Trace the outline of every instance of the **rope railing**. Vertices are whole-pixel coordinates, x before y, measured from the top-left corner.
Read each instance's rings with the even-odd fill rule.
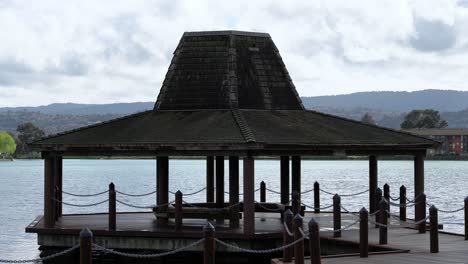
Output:
[[[462,207],[457,209],[449,210],[445,210],[438,208],[437,208],[439,212],[446,213],[456,213],[465,209],[465,206]],[[426,205],[430,207],[434,205],[435,206],[434,204],[426,203]]]
[[[267,211],[274,212],[278,212],[283,211],[283,208],[278,207],[276,208],[268,208],[264,206],[261,202],[255,201],[254,201],[258,206]]]
[[[333,207],[333,204],[326,206],[320,207],[316,207],[306,204],[302,202],[300,203],[305,206],[305,207],[310,209],[317,210],[315,209],[323,210]]]
[[[45,257],[32,259],[9,260],[5,259],[0,259],[0,263],[41,263],[44,261],[50,260],[58,257],[63,256],[70,253],[79,248],[80,248],[80,244],[78,244],[70,248],[50,255]]]
[[[75,204],[62,201],[58,200],[59,199],[51,198],[56,202],[58,202],[68,206],[77,207],[90,207],[95,206],[106,203],[110,200],[108,199],[98,202],[89,204]]]
[[[109,190],[106,190],[98,193],[90,194],[76,194],[68,192],[62,190],[63,193],[71,196],[80,197],[92,197],[97,196],[108,193]]]
[[[301,242],[307,238],[306,236],[302,236],[302,237],[296,240],[291,243],[274,248],[270,249],[259,250],[255,250],[243,248],[233,244],[225,242],[217,238],[214,239],[216,242],[228,248],[229,248],[242,252],[254,254],[267,254],[275,252],[284,250],[285,249],[293,246]]]
[[[341,198],[342,197],[346,197],[357,196],[368,192],[370,190],[369,189],[359,192],[351,194],[339,194]],[[333,193],[325,190],[321,188],[320,187],[320,191],[327,194],[332,195],[334,195],[338,193]]]
[[[157,191],[155,191],[147,193],[139,194],[135,194],[127,193],[116,190],[114,191],[117,193],[125,196],[134,197],[142,197],[151,195],[157,193]]]

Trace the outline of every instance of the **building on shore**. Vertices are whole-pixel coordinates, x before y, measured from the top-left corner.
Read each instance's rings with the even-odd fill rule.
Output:
[[[437,141],[441,142],[438,148],[432,150],[430,154],[437,155],[447,155],[451,154],[468,156],[468,128],[456,128],[452,129],[411,129],[406,131],[417,135],[424,136],[428,137]]]

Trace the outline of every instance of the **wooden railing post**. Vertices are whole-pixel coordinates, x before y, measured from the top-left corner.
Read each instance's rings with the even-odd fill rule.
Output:
[[[301,231],[303,224],[303,220],[302,216],[298,213],[294,216],[293,220],[294,238],[295,241],[301,239],[303,236]],[[294,247],[294,263],[297,264],[304,264],[304,242],[302,239],[302,241],[295,244]]]
[[[116,229],[116,198],[115,185],[111,182],[109,185],[109,193],[108,191],[109,199],[109,205],[108,224],[108,229],[111,231],[115,231]]]
[[[384,186],[384,198],[386,199],[387,203],[387,209],[390,213],[390,186],[386,183]]]
[[[320,214],[320,186],[318,182],[319,181],[315,181],[314,186],[314,213],[318,214],[319,212]]]
[[[368,211],[364,207],[360,210],[359,214],[360,216],[360,228],[359,232],[360,236],[360,256],[361,258],[368,257],[368,247],[369,249],[368,242]]]
[[[418,204],[414,205],[417,207],[418,217],[415,217],[415,221],[417,222],[422,221],[418,226],[418,232],[421,233],[426,233],[426,221],[424,221],[422,220],[426,218],[426,195],[423,193],[422,193],[417,197],[416,202]]]
[[[438,227],[438,212],[437,208],[433,205],[429,208],[430,224],[430,252],[433,253],[438,253],[439,251]]]
[[[309,236],[310,256],[311,264],[321,264],[321,254],[320,241],[319,226],[317,222],[312,217],[308,224],[309,232]]]
[[[300,213],[301,209],[300,196],[299,192],[295,191],[293,191],[292,196],[292,211],[294,215]]]
[[[465,240],[468,240],[468,195],[466,198],[465,196],[464,203],[464,218],[465,234]]]
[[[337,194],[336,193],[333,197],[333,219],[334,233],[334,237],[341,237],[341,199],[339,195]]]
[[[215,244],[214,235],[215,229],[213,225],[209,222],[203,227],[205,241],[204,242],[204,264],[215,264]]]
[[[285,226],[283,234],[283,244],[285,245],[289,244],[293,242],[293,237],[289,235],[288,230],[287,232],[286,227],[288,228],[289,232],[292,232],[293,228],[292,227],[293,214],[291,210],[287,209],[284,214],[284,224]],[[293,247],[288,247],[283,250],[283,262],[290,262],[292,261],[293,251]]]
[[[80,264],[91,264],[92,262],[92,245],[93,235],[91,231],[87,228],[85,228],[81,230],[80,235]]]
[[[379,229],[379,244],[387,244],[388,242],[388,230],[387,226],[388,222],[387,203],[384,199],[382,199],[379,204],[380,206],[380,213],[379,211],[380,217],[380,223],[381,225]]]
[[[400,188],[400,199],[399,197],[400,203],[400,220],[402,221],[406,221],[406,198],[407,200],[406,192],[406,188],[403,184]]]
[[[182,227],[182,205],[183,195],[181,191],[179,189],[175,194],[175,229],[176,231],[180,231]]]
[[[375,203],[376,207],[376,211],[380,210],[379,209],[379,204],[382,199],[382,190],[379,188],[377,188],[376,191],[376,196],[375,194],[376,201]],[[375,227],[377,228],[380,227],[376,224],[378,223],[380,223],[380,212],[378,213],[373,212],[375,213],[375,221],[376,223]]]
[[[54,212],[55,221],[57,221],[60,215],[60,211],[61,199],[59,193],[60,190],[58,186],[55,186],[54,190],[55,208],[55,214]]]
[[[266,201],[266,185],[264,181],[263,180],[260,184],[260,202],[265,203]]]

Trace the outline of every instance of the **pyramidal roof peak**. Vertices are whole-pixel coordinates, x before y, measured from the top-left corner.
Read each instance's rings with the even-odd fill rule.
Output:
[[[224,109],[253,109],[276,110],[304,110],[301,100],[278,51],[269,34],[265,33],[237,31],[201,31],[199,32],[185,32],[182,37],[175,51],[155,106],[155,110]]]

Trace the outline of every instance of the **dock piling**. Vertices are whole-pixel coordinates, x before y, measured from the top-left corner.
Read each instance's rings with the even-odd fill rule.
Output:
[[[290,233],[292,229],[292,224],[293,214],[291,210],[287,209],[284,214],[284,223],[283,242],[284,245],[287,245],[293,242],[293,237],[289,235],[289,231]],[[284,249],[283,250],[283,262],[291,262],[292,260],[293,253],[293,249],[292,247],[288,247]],[[285,230],[287,226],[288,230]]]
[[[379,204],[382,199],[382,190],[379,188],[377,188],[376,191],[376,196],[375,194],[376,202],[375,200],[376,210],[374,211],[378,211],[379,209]],[[380,212],[376,213],[374,212],[372,213],[375,213],[375,220],[376,224],[375,227],[377,228],[379,227],[378,223],[380,223]]]
[[[341,237],[341,199],[339,195],[337,194],[336,193],[333,197],[333,221],[334,233],[334,237]]]
[[[309,238],[310,256],[311,264],[321,264],[321,256],[320,241],[319,228],[318,224],[313,217],[311,219],[308,224],[309,232]]]
[[[80,235],[80,264],[91,264],[92,262],[92,245],[93,235],[91,231],[87,228],[85,228],[81,230]]]
[[[116,229],[116,198],[115,185],[111,182],[109,185],[109,189],[108,196],[109,194],[109,199],[108,204],[109,202],[108,222],[108,229],[111,231],[115,231]]]
[[[205,241],[204,239],[204,264],[215,264],[215,244],[214,235],[215,229],[213,225],[209,222],[207,222],[203,229]]]
[[[437,208],[433,205],[429,208],[430,224],[430,252],[433,253],[438,253],[439,251],[438,227],[438,212]]]
[[[175,229],[176,231],[180,231],[182,227],[182,220],[183,222],[182,215],[182,207],[183,195],[181,191],[179,189],[175,194]]]
[[[359,212],[360,220],[360,228],[359,233],[360,237],[359,241],[360,251],[360,257],[363,258],[368,257],[368,247],[369,249],[368,242],[368,212],[364,206]]]
[[[294,238],[295,241],[301,239],[303,236],[301,230],[303,226],[303,220],[302,216],[298,213],[294,216],[293,220]],[[294,263],[297,264],[304,264],[304,240],[302,240],[302,241],[295,244],[294,247]]]
[[[383,187],[384,189],[384,197],[387,202],[387,210],[390,211],[390,187],[387,182]]]
[[[317,180],[316,182],[315,180],[314,187],[314,213],[318,214],[319,212],[320,214],[320,185]]]
[[[403,184],[400,188],[400,199],[399,197],[400,203],[400,212],[399,216],[401,221],[406,221],[406,198],[407,200],[406,192],[406,188]]]
[[[379,204],[380,206],[380,213],[379,211],[380,217],[380,224],[381,224],[379,228],[379,244],[387,244],[388,242],[388,226],[387,228],[388,220],[388,216],[389,214],[387,212],[387,203],[385,199],[382,199]]]
[[[424,220],[426,217],[426,195],[423,193],[421,193],[417,198],[415,202],[416,202],[416,212],[418,212],[418,213],[415,218],[416,223],[417,222],[421,221],[421,223],[419,223],[417,228],[419,233],[426,233],[426,221]]]
[[[263,180],[260,184],[260,202],[265,203],[266,201],[266,185],[264,181]]]

